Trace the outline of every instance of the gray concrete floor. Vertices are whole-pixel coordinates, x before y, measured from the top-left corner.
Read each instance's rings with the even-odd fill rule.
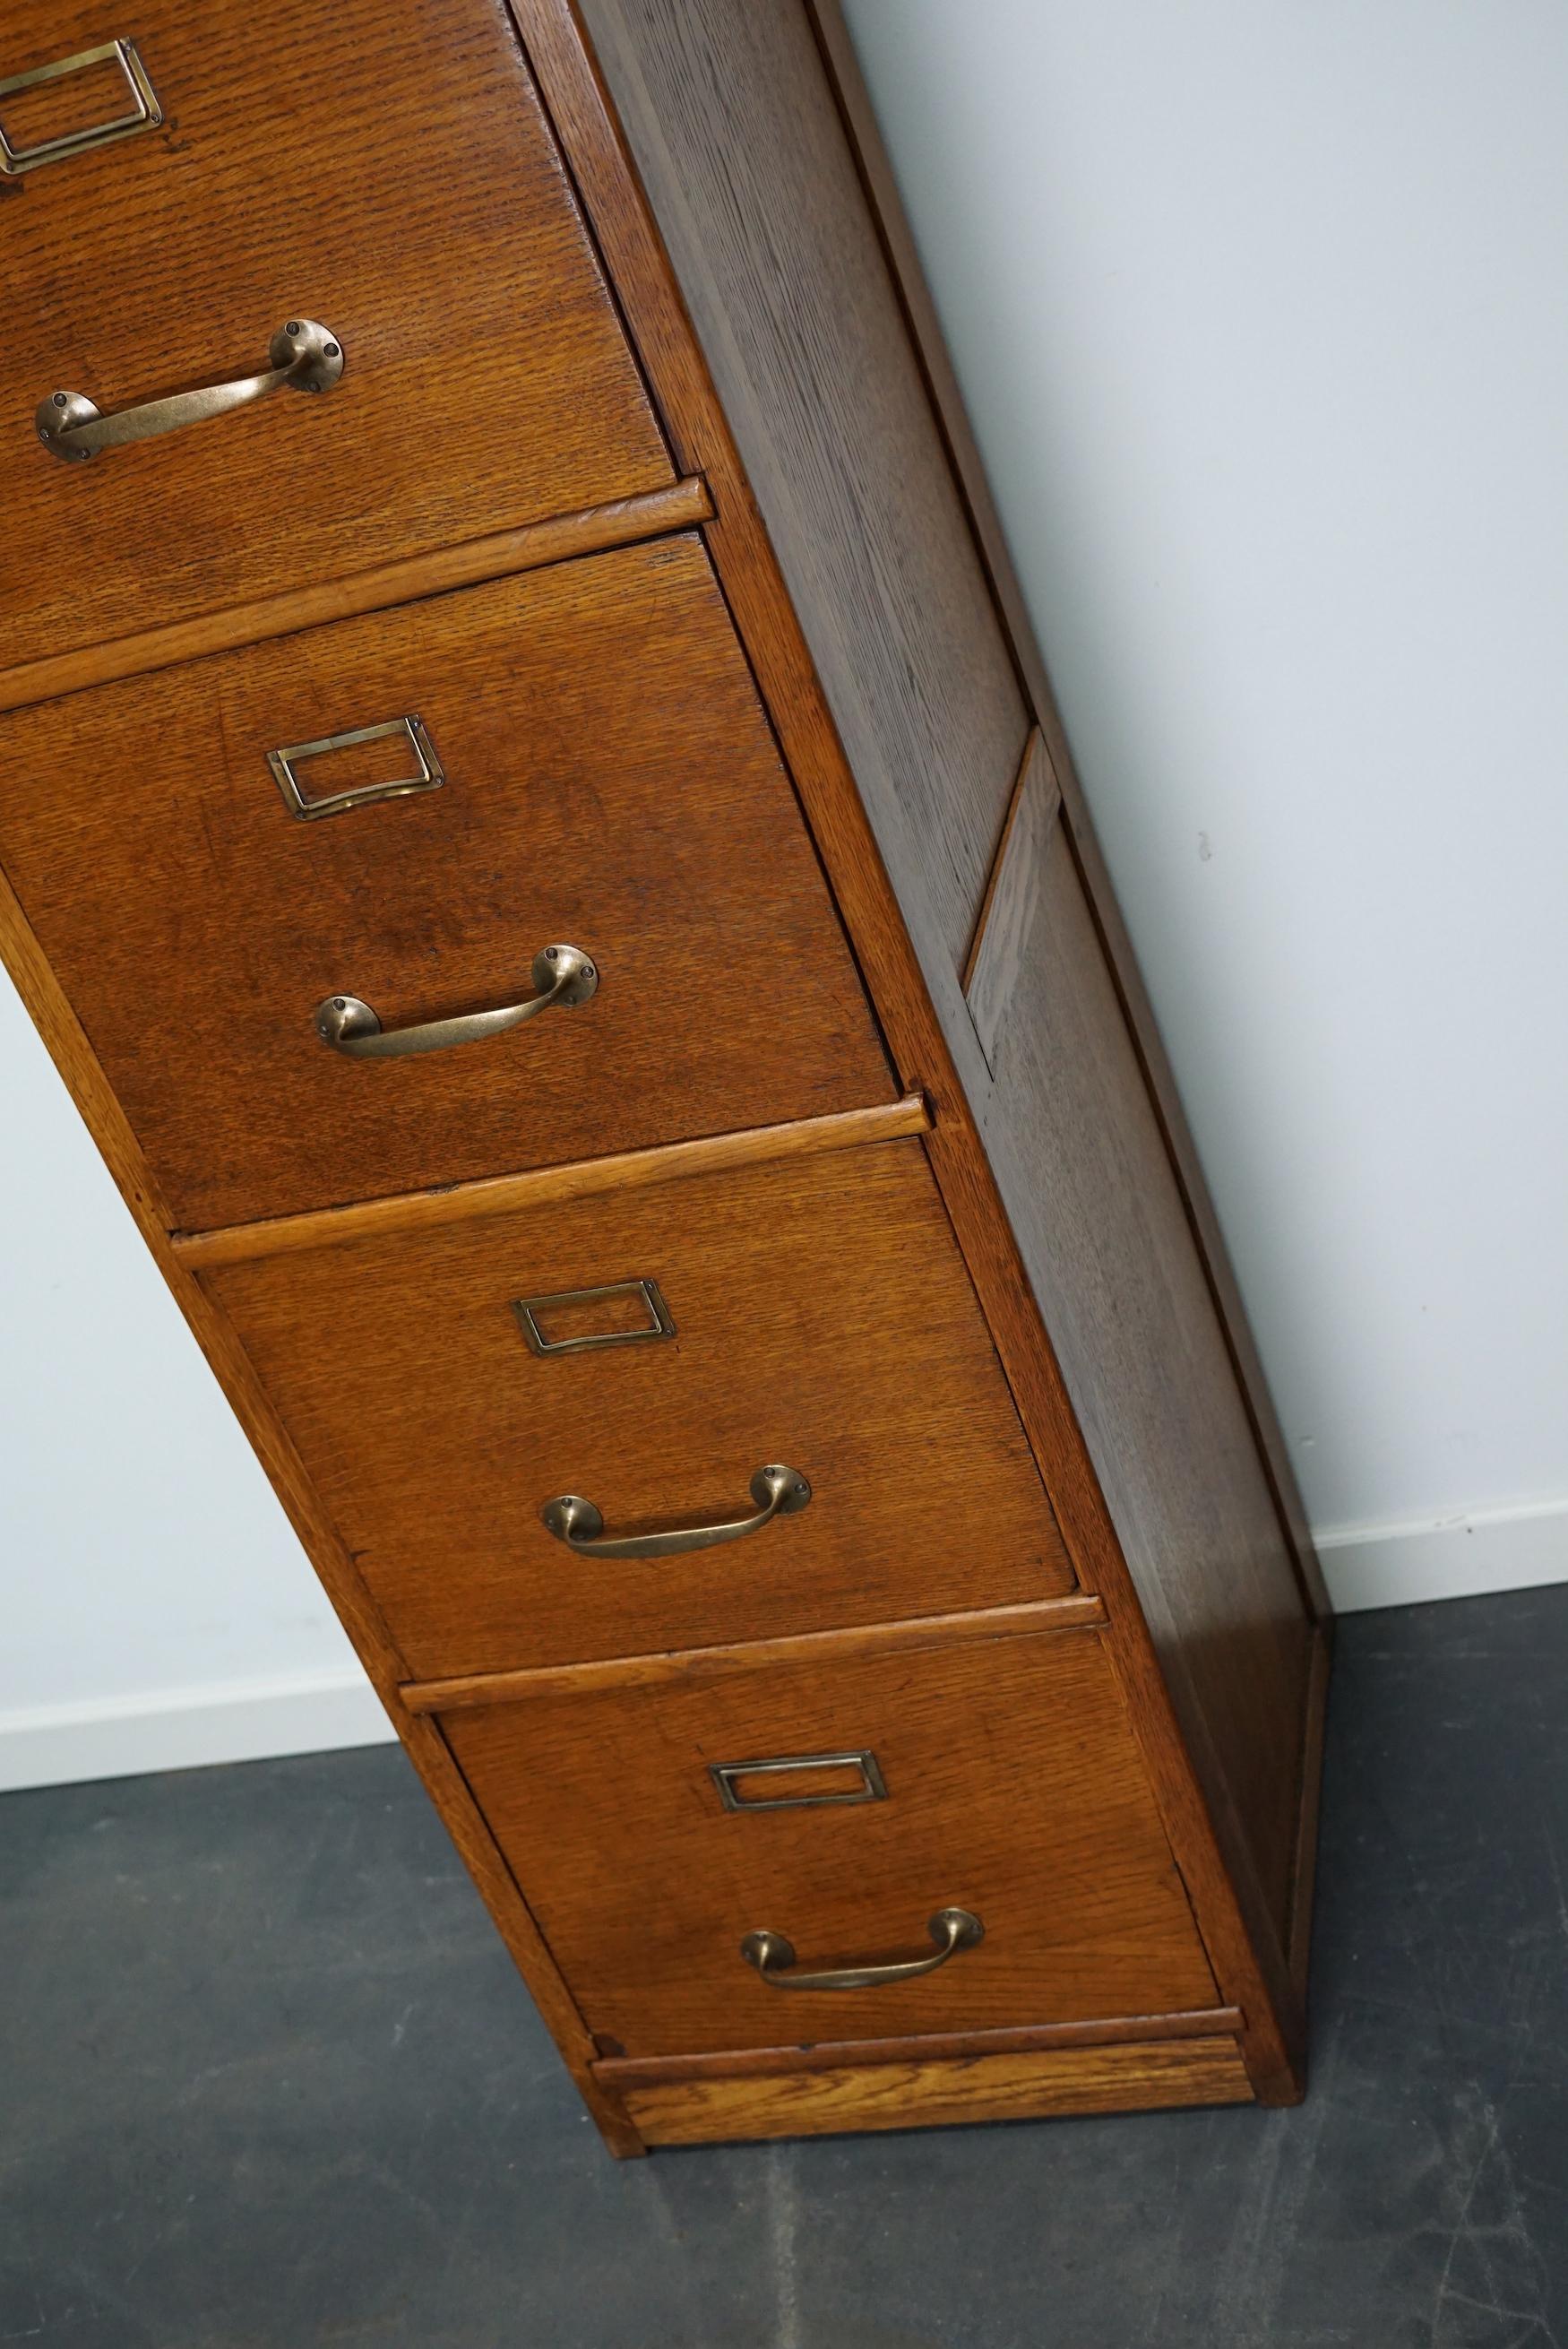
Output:
[[[685,2152],[616,2166],[602,2151],[467,1881],[399,1754],[383,1749],[9,1796],[0,1808],[0,2341],[72,2349],[1531,2349],[1568,2341],[1568,1588],[1348,1619],[1342,1627],[1323,1843],[1313,2092],[1300,2111],[1189,2113]]]

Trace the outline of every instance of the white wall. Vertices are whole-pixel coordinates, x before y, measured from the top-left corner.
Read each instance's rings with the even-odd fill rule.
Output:
[[[0,1787],[366,1741],[390,1733],[296,1541],[14,993],[0,976]]]
[[[1568,962],[1568,14],[1551,0],[850,0],[845,4],[1109,856],[1165,1030],[1337,1594],[1352,1605],[1568,1576],[1568,1100],[1563,1075]]]
[[[1568,15],[1540,0],[847,0],[1111,862],[1181,1076],[1338,1595],[1350,1605],[1568,1575],[1568,1140],[1560,1042],[1568,951],[1560,900],[1568,852]],[[385,1731],[301,1557],[13,999],[0,992],[0,1782],[72,1775],[374,1737]]]

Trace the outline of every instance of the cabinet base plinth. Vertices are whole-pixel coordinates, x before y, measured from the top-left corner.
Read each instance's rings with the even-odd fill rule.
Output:
[[[1233,2038],[1214,2037],[1049,2049],[924,2061],[882,2062],[761,2075],[715,2075],[621,2088],[627,2115],[648,2147],[793,2137],[1253,2101],[1253,2090]]]

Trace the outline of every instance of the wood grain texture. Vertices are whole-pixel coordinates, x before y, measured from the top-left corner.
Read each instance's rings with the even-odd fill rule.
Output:
[[[885,1056],[701,543],[684,535],[552,567],[0,717],[0,753],[10,784],[0,810],[0,855],[184,1228],[217,1226],[874,1102],[893,1093]],[[266,769],[266,750],[410,712],[421,715],[449,773],[444,788],[307,823],[292,816]],[[593,1000],[480,1043],[397,1061],[351,1061],[314,1034],[314,1007],[336,992],[363,997],[392,1028],[528,997],[533,954],[556,939],[587,950],[602,974]]]
[[[405,1683],[398,1693],[408,1712],[442,1713],[533,1698],[539,1695],[678,1683],[687,1684],[761,1665],[810,1664],[820,1658],[916,1652],[922,1649],[994,1640],[1022,1632],[1104,1628],[1105,1609],[1098,1598],[1078,1594],[1057,1599],[858,1627],[852,1629],[607,1659],[599,1661]]]
[[[451,542],[670,483],[674,471],[500,0],[344,0],[328,12],[291,0],[144,0],[135,25],[139,51],[168,113],[163,129],[1,184],[8,296],[0,367],[0,496],[6,516],[6,658],[17,664],[280,591],[308,573],[355,572]],[[83,392],[105,409],[260,370],[274,330],[301,313],[329,326],[346,353],[343,381],[325,398],[278,390],[253,409],[73,465],[43,450],[29,427],[35,404],[57,388]],[[46,16],[8,0],[0,11],[0,71],[21,71],[105,38],[97,0],[63,0]]]
[[[924,1098],[912,1094],[898,1101],[780,1125],[751,1128],[640,1152],[623,1153],[418,1193],[398,1195],[301,1216],[172,1236],[176,1251],[186,1265],[198,1269],[315,1250],[362,1238],[411,1235],[527,1211],[537,1212],[607,1192],[622,1193],[754,1164],[821,1154],[924,1133],[931,1123]]]
[[[642,2143],[614,2091],[594,2081],[590,2066],[596,2051],[435,1723],[404,1711],[397,1690],[407,1671],[273,1406],[228,1324],[176,1258],[167,1238],[168,1214],[134,1137],[77,1019],[9,887],[0,873],[0,961],[10,975],[140,1233],[259,1460],[335,1612],[476,1884],[607,2145],[623,2157],[642,2151]]]
[[[1220,1758],[1186,1688],[1180,1719],[1141,1610],[1136,1587],[1078,1423],[972,1108],[993,1086],[962,992],[959,971],[928,931],[919,950],[900,905],[707,366],[692,333],[680,287],[572,0],[512,0],[531,58],[657,393],[681,465],[711,480],[717,516],[706,533],[901,1071],[928,1092],[935,1121],[928,1153],[1029,1435],[1046,1466],[1057,1515],[1081,1579],[1108,1599],[1108,1645],[1225,1995],[1245,2011],[1243,2052],[1258,2091],[1284,2097],[1300,2092],[1302,2007],[1238,1824]]]
[[[1014,993],[1024,975],[1038,910],[1040,880],[1048,846],[1057,823],[1061,799],[1038,731],[1030,739],[963,978],[966,1004],[989,1069],[995,1075],[998,1036]]]
[[[897,186],[839,0],[801,0],[811,17],[912,335],[998,608],[1058,786],[1082,876],[1178,1180],[1311,1610],[1322,1621],[1332,1612],[1285,1437],[1279,1423],[1191,1129],[1076,769],[1056,699]]]
[[[1028,726],[1018,687],[850,154],[824,94],[820,66],[804,10],[743,0],[583,0],[583,13],[659,222],[893,880],[918,938],[929,928],[956,968],[973,926]]]
[[[975,2030],[1215,2004],[1213,1983],[1099,1638],[1076,1631],[924,1651],[759,1667],[697,1685],[577,1692],[447,1717],[445,1733],[593,2033],[630,2056],[778,2045],[781,2032],[827,2039]],[[707,1768],[719,1759],[861,1749],[874,1751],[888,1792],[885,1801],[806,1810],[725,1812]],[[738,1954],[743,1934],[760,1927],[788,1935],[803,1967],[838,1966],[928,1952],[927,1918],[954,1903],[981,1917],[986,1938],[933,1973],[892,1984],[792,1995],[767,1986]]]
[[[1172,1688],[1212,1737],[1282,1945],[1288,1935],[1312,1636],[1299,1587],[1157,1125],[1144,1092],[1063,827],[1040,843],[1016,833],[1013,853],[1036,854],[1035,912],[996,1029],[997,1113],[983,1120],[1025,1255]],[[997,896],[1024,893],[1005,876]]]
[[[470,1226],[209,1270],[201,1278],[230,1317],[322,1490],[417,1680],[721,1643],[1045,1598],[1072,1589],[1072,1573],[919,1143],[909,1141],[747,1169]],[[554,1495],[583,1494],[602,1509],[609,1536],[748,1515],[750,1474],[781,1459],[811,1481],[811,1506],[736,1546],[645,1561],[599,1561],[571,1552],[541,1525],[540,1509]],[[677,1330],[675,1341],[539,1360],[523,1344],[512,1300],[648,1277],[657,1279]]]
[[[974,2032],[924,2034],[897,2039],[818,2041],[689,2055],[602,2059],[594,2065],[595,2076],[618,2091],[665,2082],[833,2069],[882,2063],[923,2063],[1029,2053],[1050,2047],[1076,2047],[1234,2035],[1243,2022],[1238,2010],[1223,2007]]]
[[[173,666],[177,663],[309,628],[699,524],[712,516],[707,484],[693,476],[672,486],[483,536],[342,577],[321,580],[267,597],[0,671],[0,711]]]
[[[1220,2038],[1163,2045],[1064,2049],[943,2062],[859,2065],[838,2070],[682,2082],[627,2090],[626,2106],[647,2146],[681,2145],[954,2125],[1252,2101],[1247,2074],[1233,2039]]]

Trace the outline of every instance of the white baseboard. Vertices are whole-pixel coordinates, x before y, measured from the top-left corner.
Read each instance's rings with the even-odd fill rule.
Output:
[[[392,1729],[364,1676],[352,1668],[263,1680],[236,1681],[0,1713],[0,1790],[77,1782],[366,1745],[391,1740]],[[1423,1523],[1330,1527],[1315,1537],[1336,1608],[1351,1611],[1487,1593],[1568,1580],[1568,1499],[1555,1503]]]
[[[1435,1521],[1327,1528],[1316,1532],[1315,1540],[1331,1597],[1337,1610],[1353,1611],[1504,1591],[1568,1580],[1568,1499],[1538,1506],[1479,1513]]]
[[[0,1713],[0,1790],[79,1782],[370,1744],[393,1738],[391,1724],[364,1675],[353,1668],[270,1679],[230,1682]]]

